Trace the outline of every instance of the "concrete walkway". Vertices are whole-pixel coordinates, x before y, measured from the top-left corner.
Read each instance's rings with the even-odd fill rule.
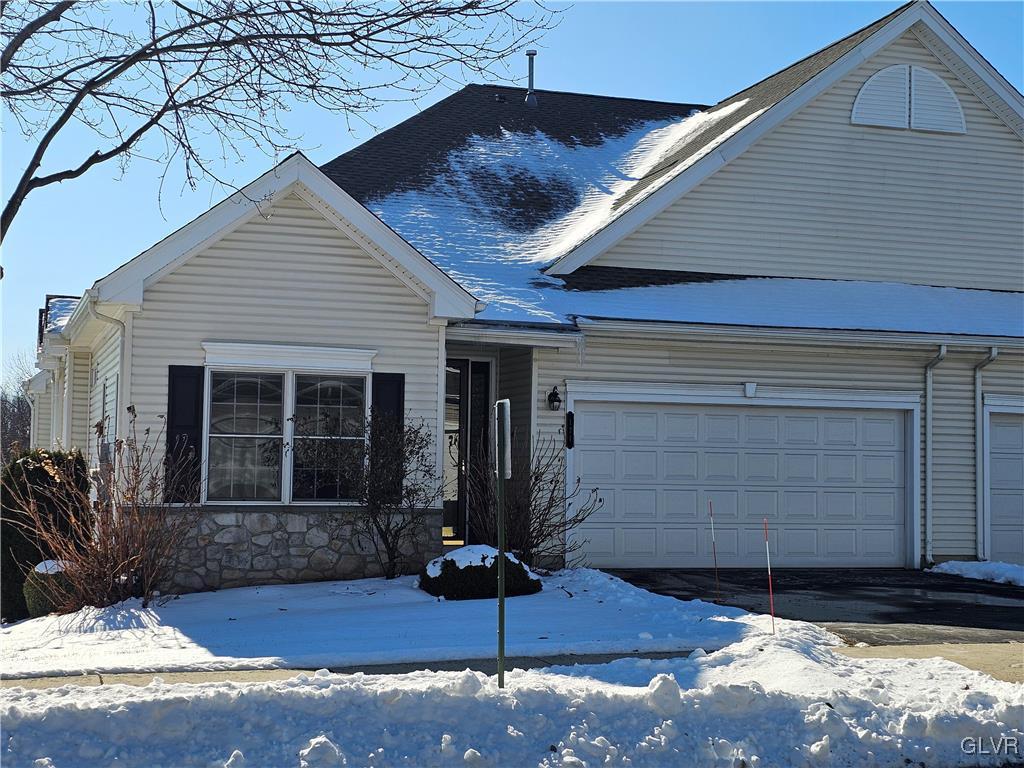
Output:
[[[144,686],[159,678],[166,683],[199,683],[228,681],[242,683],[263,682],[288,679],[303,673],[312,676],[315,670],[289,669],[270,669],[266,670],[241,670],[104,674],[89,674],[70,676],[5,679],[0,680],[0,688],[53,688],[69,685],[94,686],[118,684]],[[400,674],[418,671],[461,671],[467,668],[494,676],[498,670],[495,658],[424,662],[332,668],[335,673]],[[562,665],[606,663],[621,658],[659,659],[689,656],[690,650],[656,653],[624,653],[565,655],[552,655],[544,657],[507,657],[506,670],[529,669]]]
[[[900,645],[836,648],[837,652],[853,658],[919,659],[941,657],[1007,682],[1024,683],[1024,644],[1018,643],[962,644],[936,644]]]

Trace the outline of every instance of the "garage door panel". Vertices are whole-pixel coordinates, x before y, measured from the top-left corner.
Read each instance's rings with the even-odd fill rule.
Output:
[[[769,519],[770,545],[779,565],[904,565],[904,490],[903,416],[879,411],[840,412],[777,408],[638,404],[592,406],[599,425],[589,428],[592,405],[580,402],[576,410],[577,436],[575,466],[585,488],[598,487],[606,504],[585,525],[580,535],[591,540],[584,549],[593,565],[626,567],[675,566],[703,567],[712,563],[708,504],[713,502],[719,561],[724,566],[748,566],[763,561],[763,518]],[[582,437],[615,433],[615,439]]]

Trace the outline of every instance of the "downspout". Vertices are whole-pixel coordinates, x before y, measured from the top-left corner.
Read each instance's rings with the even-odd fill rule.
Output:
[[[988,560],[989,543],[986,534],[988,529],[986,517],[985,503],[984,450],[983,440],[984,428],[982,370],[997,359],[999,352],[998,347],[992,346],[987,357],[974,367],[975,446],[976,471],[975,475],[976,497],[976,554],[979,561]]]
[[[126,361],[125,357],[126,331],[125,323],[121,320],[99,312],[95,306],[96,301],[95,294],[90,291],[87,306],[88,311],[93,318],[104,323],[115,325],[118,329],[119,341],[119,360],[117,390],[115,400],[115,434],[117,425],[121,423],[120,419],[123,413],[125,380]],[[116,434],[111,437],[116,439]]]
[[[935,357],[928,362],[925,368],[925,508],[925,560],[928,565],[933,564],[933,440],[933,369],[939,365],[946,357],[947,349],[946,344],[941,344]]]

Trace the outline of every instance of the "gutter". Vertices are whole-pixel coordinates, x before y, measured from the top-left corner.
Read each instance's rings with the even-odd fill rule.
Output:
[[[925,366],[925,507],[924,511],[925,521],[925,560],[929,566],[934,563],[933,554],[933,408],[933,369],[939,365],[945,358],[947,353],[947,345],[941,344],[937,353]]]
[[[985,505],[985,490],[986,484],[984,454],[986,447],[983,440],[984,432],[983,381],[982,370],[996,360],[999,354],[999,348],[992,345],[987,356],[974,367],[975,451],[976,520],[976,555],[979,561],[989,560],[990,543],[987,536],[989,530]]]

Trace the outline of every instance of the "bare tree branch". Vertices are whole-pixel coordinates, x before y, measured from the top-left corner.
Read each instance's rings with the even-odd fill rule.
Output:
[[[3,208],[1,242],[29,194],[42,187],[79,177],[98,165],[116,159],[124,168],[133,157],[146,157],[163,163],[165,176],[172,161],[183,163],[186,184],[194,187],[202,177],[220,180],[214,168],[225,163],[207,155],[210,141],[241,156],[240,143],[274,156],[296,148],[280,118],[297,102],[311,103],[345,116],[368,113],[394,98],[412,98],[437,85],[452,85],[469,73],[493,78],[492,68],[510,53],[531,42],[552,25],[553,13],[540,5],[525,6],[514,0],[406,0],[388,5],[364,0],[204,0],[161,3],[139,0],[113,5],[39,0],[9,0],[0,19],[4,61],[0,98],[34,150]],[[108,143],[64,167],[46,168],[49,159],[74,125],[84,127]]]

